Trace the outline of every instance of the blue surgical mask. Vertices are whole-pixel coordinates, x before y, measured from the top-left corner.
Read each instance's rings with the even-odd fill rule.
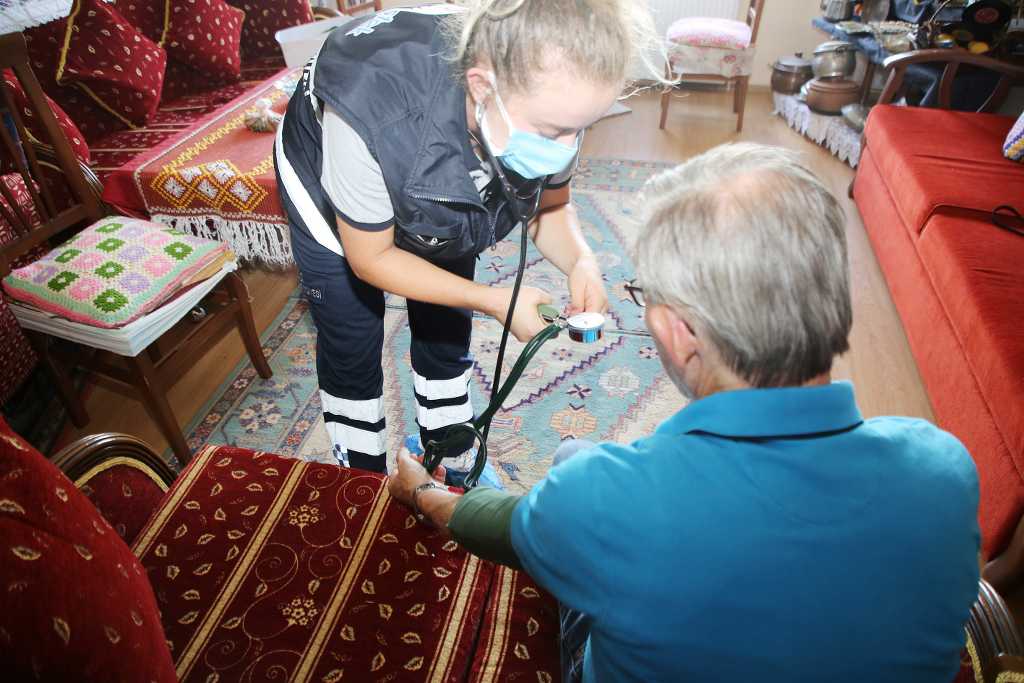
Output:
[[[509,131],[508,139],[504,148],[500,150],[492,143],[492,139],[482,103],[478,104],[476,110],[476,118],[485,142],[493,154],[504,167],[527,179],[535,179],[560,173],[570,165],[576,157],[579,149],[579,134],[571,147],[534,133],[525,132],[515,128],[497,90],[495,79],[492,73],[489,77],[494,88],[493,95],[499,111]]]

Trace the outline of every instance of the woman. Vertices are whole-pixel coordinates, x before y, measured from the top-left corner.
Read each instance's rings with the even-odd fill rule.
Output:
[[[472,311],[484,312],[503,324],[510,313],[512,289],[473,283],[476,256],[526,221],[537,249],[568,276],[572,312],[604,312],[608,305],[601,274],[571,206],[568,184],[574,169],[583,131],[607,111],[623,88],[627,67],[643,53],[638,36],[653,37],[649,16],[635,0],[484,0],[464,9],[445,4],[383,12],[336,29],[307,66],[278,133],[275,155],[281,197],[290,219],[292,247],[317,330],[317,368],[325,421],[340,463],[385,472],[385,433],[382,361],[384,291],[406,297],[412,337],[411,355],[421,441],[442,437],[446,427],[473,419],[469,392]],[[523,342],[544,328],[536,307],[552,299],[546,291],[523,286],[511,316],[510,333]],[[467,471],[472,453],[444,461],[449,471]]]

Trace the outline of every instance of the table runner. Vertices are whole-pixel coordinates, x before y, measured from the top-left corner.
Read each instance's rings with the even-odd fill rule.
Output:
[[[284,267],[292,262],[287,220],[279,200],[273,162],[274,133],[254,133],[245,126],[245,117],[261,98],[270,100],[274,111],[283,112],[302,69],[277,74],[198,122],[184,134],[172,138],[117,170],[108,177],[103,197],[109,204],[126,209],[146,212],[151,219],[200,236],[225,242],[241,258]]]

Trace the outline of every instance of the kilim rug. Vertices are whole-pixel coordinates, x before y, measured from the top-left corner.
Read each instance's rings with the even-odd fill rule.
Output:
[[[633,161],[583,160],[573,182],[573,196],[586,236],[602,267],[611,304],[603,339],[593,344],[575,344],[564,334],[542,348],[493,422],[489,444],[492,462],[510,492],[523,493],[544,476],[559,443],[567,437],[626,442],[652,432],[657,425],[685,404],[662,370],[654,343],[645,331],[642,310],[633,303],[624,286],[635,274],[626,249],[635,232],[636,198],[644,182],[665,165]],[[330,446],[322,422],[315,370],[315,331],[305,302],[296,293],[262,338],[275,376],[261,381],[247,359],[237,367],[187,429],[188,444],[194,451],[210,443],[235,445],[310,460],[329,461]],[[417,432],[409,355],[410,335],[402,299],[391,299],[388,304],[384,345],[386,419],[392,456],[406,434]],[[473,350],[477,361],[471,395],[477,411],[487,404],[502,327],[493,319],[477,316],[474,325]],[[503,286],[512,285],[518,263],[518,232],[479,259],[476,280]],[[530,246],[525,283],[549,291],[561,306],[568,297],[565,277]],[[505,367],[509,368],[523,346],[513,339],[509,344]]]

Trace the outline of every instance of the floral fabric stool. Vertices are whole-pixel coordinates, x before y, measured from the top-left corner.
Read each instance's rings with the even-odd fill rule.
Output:
[[[745,100],[755,52],[755,42],[758,30],[763,0],[751,0],[747,12],[747,22],[717,17],[688,17],[680,19],[670,25],[666,37],[669,48],[669,64],[667,76],[672,78],[719,81],[735,85],[734,112],[738,115],[736,132],[742,131]],[[660,128],[665,128],[671,95],[670,90],[663,94]]]

